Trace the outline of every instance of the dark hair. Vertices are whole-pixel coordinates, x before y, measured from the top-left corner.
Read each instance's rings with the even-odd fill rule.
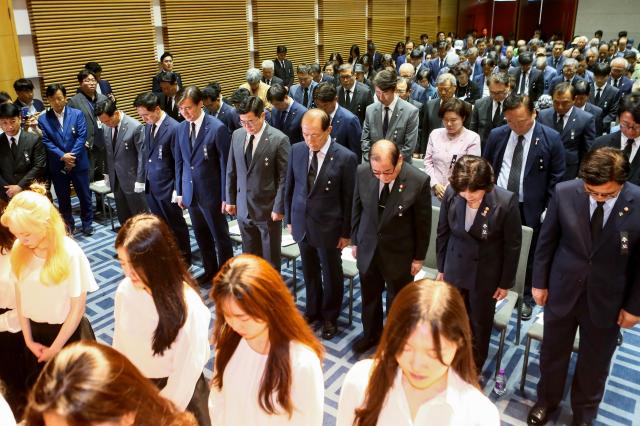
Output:
[[[7,254],[11,249],[15,240],[15,236],[10,232],[9,228],[4,226],[5,225],[0,224],[0,254]],[[5,209],[7,205],[6,201],[0,198],[0,217]]]
[[[386,158],[390,158],[391,162],[394,167],[396,166],[399,160],[400,156],[400,151],[397,145],[390,141],[384,139],[380,139],[371,145],[370,154],[370,161],[381,161]]]
[[[574,89],[574,96],[581,95],[587,95],[587,97],[590,93],[591,87],[591,83],[585,80],[579,79],[574,79],[573,84],[572,82]]]
[[[13,87],[16,92],[23,91],[32,91],[34,90],[34,86],[32,81],[24,78],[19,78],[21,79],[17,79],[13,84]]]
[[[482,67],[489,66],[495,67],[496,63],[496,61],[494,57],[486,57],[481,60],[481,65]]]
[[[446,41],[438,41],[440,42],[436,43],[436,46],[435,46],[437,50],[444,49],[446,49],[447,45]]]
[[[586,56],[583,54],[578,54],[574,59],[578,62],[586,61]]]
[[[270,102],[276,101],[281,102],[285,100],[288,94],[287,89],[283,85],[278,83],[273,85],[268,89],[267,94],[267,100]]]
[[[143,107],[149,111],[155,110],[159,105],[159,98],[155,93],[151,92],[144,92],[136,96],[133,102],[133,108]]]
[[[86,425],[107,422],[116,422],[124,416],[134,414],[136,426],[197,426],[196,420],[191,413],[181,411],[170,401],[161,396],[156,386],[150,381],[122,354],[109,346],[89,341],[80,341],[63,348],[53,359],[46,363],[29,396],[29,400],[25,415],[26,423],[30,426],[44,426],[44,413],[53,411],[63,417],[71,425]]]
[[[554,88],[552,95],[552,97],[556,95],[557,94],[563,94],[567,92],[569,92],[571,96],[572,99],[575,98],[575,88],[571,83],[562,81],[564,82],[562,82],[558,83]]]
[[[276,49],[277,53],[287,53],[287,47],[284,45],[278,45]]]
[[[229,101],[233,104],[239,104],[243,100],[249,96],[251,95],[249,90],[245,88],[237,88],[229,99]]]
[[[191,99],[194,104],[199,104],[202,100],[202,93],[200,89],[196,86],[192,85],[181,89],[176,95],[176,104],[179,105],[187,99]]]
[[[597,37],[602,37],[603,33],[603,31],[601,30],[596,30],[594,34]]]
[[[473,357],[471,332],[464,302],[456,288],[442,281],[424,279],[406,285],[396,296],[389,312],[382,336],[373,360],[373,367],[368,381],[363,404],[355,410],[355,426],[371,426],[376,425],[385,400],[396,378],[399,366],[396,356],[402,352],[407,340],[421,322],[430,326],[435,355],[444,366],[441,338],[445,338],[458,346],[450,367],[465,381],[478,389],[478,379]]]
[[[442,103],[440,107],[438,112],[438,116],[443,119],[446,112],[453,112],[457,114],[461,117],[463,122],[468,118],[471,113],[471,105],[468,103],[456,97],[452,97],[452,98]]]
[[[514,110],[520,107],[520,105],[524,105],[529,112],[529,113],[533,113],[535,109],[534,106],[534,102],[532,98],[526,95],[520,95],[513,92],[503,101],[503,113],[507,111]]]
[[[178,83],[178,79],[177,74],[171,71],[163,71],[159,73],[158,78],[159,83],[165,82],[168,83],[172,84],[176,84]]]
[[[0,119],[14,118],[20,116],[20,108],[16,105],[12,103],[5,103],[0,105]]]
[[[110,99],[108,99],[103,101],[96,104],[94,111],[96,117],[101,116],[99,115],[105,114],[111,118],[117,110],[116,102]]]
[[[616,148],[610,147],[601,147],[588,152],[583,158],[578,175],[584,182],[590,185],[602,185],[612,181],[622,184],[627,181],[630,171],[630,165],[628,160],[622,151]]]
[[[253,112],[256,117],[262,116],[264,109],[264,103],[259,97],[255,96],[250,96],[241,102],[240,102],[237,108],[237,114],[247,114]]]
[[[61,91],[64,97],[65,96],[66,97],[67,92],[65,87],[63,84],[59,83],[52,83],[54,84],[49,84],[46,89],[45,94],[46,97],[51,97],[55,95],[57,91]]]
[[[623,31],[619,31],[618,36],[618,38],[626,37],[628,36],[628,32],[625,30],[621,30]]]
[[[627,95],[620,99],[618,110],[618,116],[621,116],[624,112],[628,112],[632,115],[635,122],[640,124],[640,95],[633,93]]]
[[[99,63],[95,62],[87,62],[84,67],[86,69],[94,73],[98,73],[102,72],[102,68]]]
[[[329,82],[322,82],[316,86],[314,90],[313,95],[314,100],[318,100],[328,102],[335,100],[337,96],[337,91],[335,85]]]
[[[595,63],[593,66],[592,72],[594,73],[594,76],[608,76],[610,73],[611,69],[609,64],[605,62],[598,62],[600,63]]]
[[[418,48],[414,48],[410,53],[410,58],[414,59],[421,58],[422,58],[423,54],[423,53],[422,49]]]
[[[381,90],[383,91],[394,90],[395,92],[397,81],[397,76],[395,71],[385,69],[381,71],[376,74],[373,80],[373,84]]]
[[[127,220],[118,233],[115,242],[116,249],[123,248],[127,253],[132,267],[150,289],[154,304],[158,314],[158,324],[153,336],[152,347],[154,355],[161,355],[172,346],[187,318],[187,309],[184,292],[185,283],[195,287],[192,279],[181,257],[173,234],[163,220],[152,214],[139,214]]]
[[[321,127],[322,131],[326,131],[329,127],[331,123],[331,120],[328,114],[324,111],[318,108],[312,108],[304,113],[303,117],[303,121],[309,120],[313,118],[319,118],[321,122]]]
[[[523,52],[518,55],[518,61],[520,65],[527,65],[532,63],[533,61],[533,56],[531,52],[525,51],[527,52]]]
[[[95,74],[91,71],[87,69],[83,69],[77,73],[77,80],[80,84],[81,83],[87,78],[92,75],[95,79]]]
[[[421,81],[425,79],[429,79],[430,75],[431,72],[429,68],[423,67],[421,67],[418,72],[416,76],[416,81]]]
[[[360,49],[358,44],[353,44],[350,49],[350,58],[354,56],[352,54],[356,53],[355,54],[355,58],[359,58],[360,56]]]
[[[208,99],[212,101],[217,101],[220,97],[221,92],[220,87],[218,84],[210,84],[202,89],[202,95],[203,99]]]
[[[10,95],[6,92],[4,91],[0,91],[0,104],[7,103],[5,102],[10,102],[12,99]]]
[[[492,167],[488,161],[481,157],[473,155],[465,155],[458,159],[453,168],[452,173],[449,179],[451,186],[456,193],[459,193],[467,190],[471,191],[484,190],[490,193],[494,187],[494,175]]]
[[[264,371],[262,375],[258,396],[259,405],[267,414],[278,414],[283,410],[291,417],[294,410],[291,392],[292,380],[292,368],[290,356],[290,346],[293,341],[308,346],[321,359],[323,352],[323,348],[298,310],[281,276],[267,261],[254,255],[242,254],[227,261],[214,278],[210,296],[215,303],[216,315],[213,337],[216,352],[213,385],[222,390],[225,370],[241,339],[240,335],[230,327],[225,318],[225,304],[232,300],[249,316],[265,322],[268,328],[269,350]]]
[[[321,71],[320,65],[316,63],[313,63],[309,65],[309,72],[312,73],[320,73]]]
[[[167,51],[165,51],[160,57],[160,62],[163,62],[166,57],[171,57],[173,59],[174,55]]]

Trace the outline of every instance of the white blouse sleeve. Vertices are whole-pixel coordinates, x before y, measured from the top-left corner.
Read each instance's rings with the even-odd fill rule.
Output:
[[[13,333],[21,332],[21,328],[18,316],[17,309],[12,309],[0,315],[0,332],[5,332],[7,331]]]
[[[211,421],[213,425],[222,425],[226,424],[225,418],[224,407],[225,407],[224,400],[224,396],[222,392],[217,389],[215,385],[211,386],[210,394],[208,400],[208,408]]]
[[[124,353],[123,351],[120,320],[121,316],[120,312],[122,308],[122,288],[124,281],[121,281],[116,290],[114,298],[114,330],[112,343],[112,347],[122,353]]]
[[[188,310],[188,316],[174,343],[175,347],[173,354],[174,364],[166,385],[161,391],[161,395],[175,403],[179,409],[184,410],[192,398],[196,383],[203,371],[204,367],[208,361],[210,353],[208,336],[211,314],[194,290],[188,289],[185,293],[186,302]],[[191,291],[195,294],[187,294]]]
[[[85,254],[75,241],[69,239],[67,246],[69,250],[70,260],[70,274],[67,279],[69,295],[72,298],[80,297],[83,292],[91,292],[99,289],[91,269],[90,264]]]
[[[293,373],[292,386],[292,391],[294,407],[295,412],[293,417],[299,418],[300,422],[293,423],[306,426],[322,426],[323,422],[324,408],[324,379],[320,361],[316,353],[311,349],[305,346],[298,348],[299,354],[294,361],[292,368]]]
[[[434,145],[436,142],[434,139],[434,131],[429,136],[425,154],[424,158],[425,172],[430,178],[430,184],[432,188],[438,183],[435,178],[435,168],[433,159],[433,155]]]
[[[481,154],[481,145],[480,136],[476,133],[472,131],[468,131],[472,134],[472,136],[466,150],[466,154],[471,155],[480,156]]]
[[[4,398],[0,394],[0,424],[7,426],[15,426],[16,424],[15,419],[11,410],[8,404]]]
[[[372,360],[368,359],[356,363],[347,374],[342,385],[339,400],[336,426],[352,426],[355,418],[355,410],[362,405],[368,383],[371,367],[372,369]]]

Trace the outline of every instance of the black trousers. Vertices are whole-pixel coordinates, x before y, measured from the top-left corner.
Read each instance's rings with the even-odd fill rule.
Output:
[[[384,270],[379,266],[384,263],[384,259],[376,252],[371,262],[369,269],[365,272],[360,271],[360,276],[363,308],[362,309],[362,320],[364,332],[364,339],[377,341],[382,334],[383,324],[382,294],[385,289],[385,283],[387,292],[386,301],[387,312],[389,312],[394,297],[403,287],[412,282],[414,278],[410,273],[410,265],[406,265],[406,275],[403,275],[391,277],[385,276]]]
[[[279,272],[281,268],[281,251],[282,229],[282,221],[275,222],[271,220],[265,221],[254,221],[250,219],[245,219],[237,218],[242,240],[243,252],[252,254],[261,257],[270,262],[273,267]]]
[[[173,232],[178,246],[187,265],[191,265],[191,246],[188,228],[181,209],[176,203],[171,203],[171,200],[163,199],[156,196],[150,191],[146,195],[146,201],[151,212],[164,220]]]
[[[27,349],[25,345],[22,332],[12,333],[8,331],[0,332],[0,379],[4,386],[4,396],[12,410],[15,418],[19,421],[26,405],[28,388],[25,380],[26,372],[25,358]],[[8,309],[0,308],[0,315],[8,311]]]
[[[493,326],[493,319],[495,311],[496,301],[492,296],[494,292],[462,289],[458,288],[463,298],[468,316],[472,333],[473,351],[474,359],[478,373],[480,373],[487,357],[491,333]]]
[[[116,205],[116,213],[121,226],[131,217],[135,216],[135,215],[149,211],[144,193],[125,193],[122,189],[117,177],[116,182],[112,182],[111,185],[113,192]]]
[[[204,269],[206,275],[212,278],[222,265],[233,256],[233,250],[227,222],[221,211],[221,206],[204,200],[198,200],[194,199],[189,207],[189,213],[192,221],[195,237],[199,247],[203,262]]]
[[[592,322],[585,291],[568,314],[561,317],[554,315],[550,309],[546,308],[544,314],[544,335],[540,355],[540,364],[541,376],[537,388],[538,404],[548,407],[555,407],[561,402],[574,340],[577,328],[580,327],[580,341],[577,361],[571,389],[571,403],[575,422],[590,422],[596,418],[599,404],[602,399],[612,357],[616,348],[619,326],[615,323],[603,329]]]
[[[341,250],[337,248],[322,248],[313,246],[305,239],[298,243],[300,251],[306,291],[306,314],[309,318],[329,321],[336,324],[342,305],[344,290],[344,277],[342,267]]]
[[[523,297],[523,301],[530,306],[534,306],[535,302],[532,295],[532,275],[534,258],[537,241],[540,232],[541,224],[534,226],[528,223],[525,218],[523,204],[525,203],[520,202],[519,205],[521,220],[522,225],[531,227],[533,230],[529,254],[528,254],[526,271]]]
[[[195,417],[198,422],[199,426],[211,426],[211,422],[208,409],[209,386],[208,386],[203,374],[202,373],[196,383],[193,395],[189,403],[186,408],[186,411],[191,412]],[[149,380],[161,390],[166,386],[168,378],[152,378]]]

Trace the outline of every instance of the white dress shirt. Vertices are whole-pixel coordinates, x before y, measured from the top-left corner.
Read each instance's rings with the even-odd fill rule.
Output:
[[[7,253],[0,253],[0,308],[10,310],[0,315],[0,332],[8,331],[14,333],[19,332],[21,328],[16,308],[15,287],[15,283],[11,273],[10,256],[8,251]]]
[[[324,403],[324,380],[319,358],[312,349],[297,342],[290,342],[291,396],[293,411],[291,418],[283,411],[278,415],[269,415],[259,406],[259,390],[267,360],[268,355],[257,353],[248,344],[245,339],[241,339],[234,353],[226,366],[223,376],[223,387],[220,391],[216,386],[212,386],[209,401],[210,418],[214,426],[237,426],[241,425],[256,426],[319,426],[323,425]]]
[[[266,128],[267,124],[266,120],[264,120],[261,128],[258,133],[257,132],[254,136],[252,151],[252,156],[253,156],[262,137],[263,133]],[[243,148],[243,152],[247,153],[246,152],[246,150],[251,136],[247,131],[246,135]]]
[[[60,125],[60,129],[64,129],[64,118],[65,108],[66,108],[65,106],[60,114],[58,114],[54,109],[54,113]],[[100,120],[96,120],[99,122],[100,122]]]
[[[385,184],[380,180],[379,181],[379,186],[378,190],[379,196],[380,196]],[[395,180],[393,180],[389,182],[389,194],[392,191]]]
[[[19,141],[22,129],[18,129],[18,131],[16,135],[12,136],[9,136],[7,133],[6,135],[9,146],[10,149],[15,142],[16,146],[19,146]],[[13,143],[12,141],[12,137],[14,141]]]
[[[192,398],[196,383],[210,357],[208,333],[212,314],[202,301],[198,293],[189,286],[184,285],[184,298],[187,309],[186,320],[171,346],[161,355],[154,355],[152,347],[153,336],[159,321],[158,311],[151,294],[134,286],[129,279],[125,278],[120,283],[115,294],[113,347],[123,354],[148,378],[167,378],[167,384],[159,394],[172,401],[179,409],[184,410]]]
[[[204,111],[200,111],[200,116],[194,121],[195,125],[195,135],[196,139],[199,134],[200,129],[202,125],[206,114]],[[189,131],[190,133],[191,131],[191,123],[189,123]],[[189,137],[190,136],[192,135],[189,133]]]
[[[390,124],[392,115],[397,104],[399,98],[398,95],[394,95],[394,99],[388,107],[389,108],[388,117],[389,124]],[[385,122],[384,121],[385,111],[385,107],[381,102],[381,123]]]
[[[500,422],[499,414],[495,405],[475,387],[464,381],[450,368],[448,373],[446,390],[432,399],[427,401],[421,405],[417,412],[415,420],[413,420],[405,392],[402,383],[402,370],[398,367],[394,383],[388,392],[377,421],[377,426],[402,426],[425,425],[452,426],[498,426]],[[352,426],[355,415],[355,409],[363,404],[368,383],[373,364],[373,359],[366,359],[358,362],[353,366],[345,378],[341,390],[337,416],[337,426]]]
[[[330,146],[331,140],[331,136],[329,135],[326,142],[325,143],[321,149],[319,150],[317,155],[318,165],[316,177],[318,176],[327,153]],[[313,151],[309,150],[309,167],[310,167],[313,156]]]
[[[518,135],[514,132],[512,130],[505,150],[502,164],[497,182],[497,185],[505,189],[507,188],[512,161],[513,156],[518,139]],[[519,198],[519,202],[523,202],[524,198],[523,189],[523,185],[524,175],[526,167],[529,148],[530,148],[533,131],[535,127],[535,123],[524,136],[523,147],[523,154],[518,196]]]
[[[161,113],[160,117],[156,123],[154,123],[156,127],[155,126],[155,131],[152,136],[155,138],[159,129],[164,121],[167,115],[164,111],[161,111]]]

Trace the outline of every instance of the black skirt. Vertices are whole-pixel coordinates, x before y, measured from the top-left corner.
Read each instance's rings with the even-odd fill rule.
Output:
[[[4,388],[4,396],[12,410],[15,418],[19,421],[21,419],[26,403],[27,394],[25,354],[26,347],[22,332],[13,333],[6,331],[0,333],[0,379]],[[8,309],[0,308],[0,315],[8,311]]]
[[[199,425],[200,426],[211,426],[211,421],[209,415],[208,407],[209,387],[203,374],[202,373],[196,383],[193,395],[185,411],[191,412],[195,417]],[[166,386],[168,378],[149,379],[160,391]]]

